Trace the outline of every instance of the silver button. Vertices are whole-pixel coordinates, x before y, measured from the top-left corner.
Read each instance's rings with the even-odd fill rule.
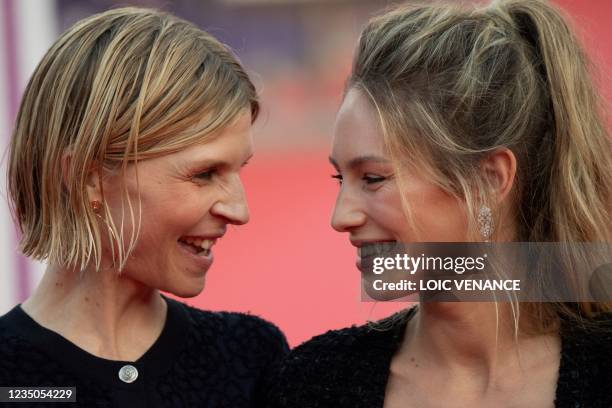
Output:
[[[125,365],[120,369],[118,374],[121,381],[122,381],[126,383],[131,383],[135,381],[138,377],[138,371],[135,366],[129,365]]]

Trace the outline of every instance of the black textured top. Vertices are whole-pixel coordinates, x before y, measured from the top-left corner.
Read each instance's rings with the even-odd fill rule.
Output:
[[[312,339],[292,350],[267,381],[268,393],[266,406],[273,408],[320,408],[324,407],[343,408],[382,408],[391,361],[403,338],[407,322],[414,314],[416,307],[380,322],[328,332]],[[562,348],[556,393],[555,406],[563,408],[612,408],[612,316],[606,315],[602,324],[608,328],[607,332],[592,333],[563,322],[561,330]]]
[[[168,306],[166,322],[160,336],[149,350],[135,362],[113,361],[99,358],[79,348],[58,334],[39,325],[18,305],[0,319],[0,386],[69,386],[76,387],[77,403],[38,403],[22,404],[6,403],[7,407],[24,406],[47,407],[148,407],[253,407],[259,383],[268,368],[287,353],[288,347],[283,334],[273,325],[257,317],[239,313],[203,311],[166,298]],[[134,382],[126,383],[119,378],[119,370],[126,365],[135,366],[138,374]]]

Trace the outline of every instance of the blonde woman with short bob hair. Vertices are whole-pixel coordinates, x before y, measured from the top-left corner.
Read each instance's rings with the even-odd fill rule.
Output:
[[[330,159],[341,183],[331,225],[338,231],[348,233],[352,244],[358,248],[358,263],[365,245],[399,241],[405,242],[576,243],[611,243],[612,147],[602,118],[603,110],[589,77],[591,66],[560,11],[544,0],[504,0],[481,6],[434,3],[401,7],[369,21],[361,35],[341,108],[338,113]],[[424,302],[422,296],[419,305],[381,322],[329,332],[293,349],[274,379],[269,396],[269,407],[401,408],[414,407],[612,407],[612,320],[610,302]],[[530,270],[531,282],[545,287],[550,280],[572,287],[577,252],[569,250],[556,263],[559,269],[543,266]]]
[[[202,291],[207,270],[213,261],[212,248],[230,225],[243,225],[250,218],[239,173],[253,153],[251,127],[258,115],[259,105],[255,87],[229,48],[190,23],[164,12],[138,8],[119,8],[86,18],[63,33],[40,62],[25,90],[10,147],[8,185],[14,214],[22,233],[20,248],[25,255],[49,263],[43,279],[32,296],[0,319],[0,385],[10,387],[76,387],[76,406],[169,407],[251,407],[260,375],[288,349],[283,334],[271,324],[257,317],[236,313],[202,311],[161,296],[160,290],[182,297],[194,297]]]

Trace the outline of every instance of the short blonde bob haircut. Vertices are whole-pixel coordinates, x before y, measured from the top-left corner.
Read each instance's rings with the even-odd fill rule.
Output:
[[[250,110],[253,122],[257,117],[259,106],[256,90],[237,59],[227,47],[192,24],[165,12],[139,8],[118,8],[81,20],[64,33],[48,51],[36,69],[23,96],[10,147],[8,169],[8,185],[13,214],[22,232],[20,249],[26,256],[64,266],[84,269],[93,262],[99,270],[101,263],[101,229],[88,198],[86,187],[87,175],[96,170],[120,170],[124,176],[128,164],[176,152],[194,144],[205,142],[209,136],[228,125],[245,109]],[[139,202],[135,209],[123,184],[124,200],[134,229],[128,241],[123,235],[124,215],[117,226],[105,205],[101,215],[106,234],[113,244],[113,265],[122,269],[137,239],[140,220]],[[62,169],[62,156],[70,151],[69,169]]]

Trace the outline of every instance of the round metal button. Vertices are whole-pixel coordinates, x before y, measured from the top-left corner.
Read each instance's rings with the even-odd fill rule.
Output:
[[[122,381],[126,383],[131,383],[135,381],[138,377],[138,371],[135,366],[129,365],[125,365],[120,369],[118,374],[121,381]]]

